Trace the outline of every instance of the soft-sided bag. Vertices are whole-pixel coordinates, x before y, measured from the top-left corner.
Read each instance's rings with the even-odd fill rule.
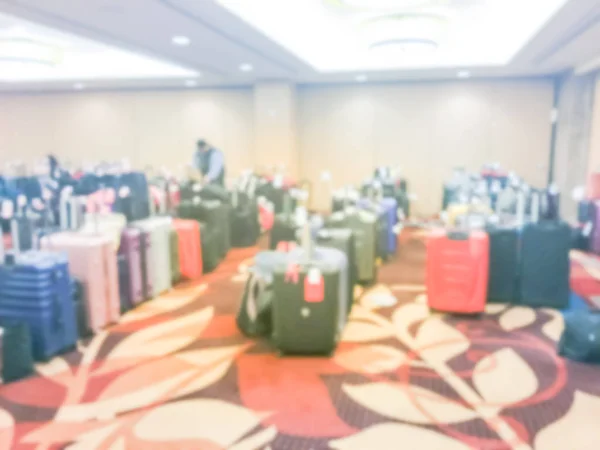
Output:
[[[581,362],[600,364],[600,313],[596,312],[578,312],[580,311],[565,315],[565,328],[558,344],[558,353],[562,356],[569,359]]]

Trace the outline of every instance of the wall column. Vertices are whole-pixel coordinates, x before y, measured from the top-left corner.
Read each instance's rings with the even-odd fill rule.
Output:
[[[299,177],[299,161],[297,137],[296,112],[296,85],[286,82],[262,82],[255,85],[254,90],[254,123],[255,137],[254,166],[260,170],[268,169],[274,165],[285,165],[287,174],[293,177]]]

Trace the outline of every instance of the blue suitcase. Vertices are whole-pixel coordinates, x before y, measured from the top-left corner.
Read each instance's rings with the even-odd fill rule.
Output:
[[[0,323],[7,324],[26,323],[29,327],[32,339],[34,357],[39,360],[46,360],[59,353],[74,348],[78,336],[75,311],[70,280],[68,272],[68,260],[66,255],[51,252],[32,251],[14,256],[14,263],[0,267]]]

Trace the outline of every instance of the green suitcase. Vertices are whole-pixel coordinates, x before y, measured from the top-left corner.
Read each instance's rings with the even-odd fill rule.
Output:
[[[217,231],[208,226],[206,223],[201,222],[200,225],[201,243],[203,266],[203,273],[209,273],[215,270],[221,261],[220,252],[220,237]]]
[[[332,214],[327,221],[327,228],[347,228],[352,230],[354,236],[355,252],[357,263],[357,282],[363,284],[370,284],[376,281],[377,275],[377,256],[379,245],[379,228],[380,224],[377,215],[370,212],[352,207],[347,208],[345,212],[340,212]]]
[[[346,255],[348,262],[348,289],[347,310],[350,314],[354,300],[354,289],[357,282],[357,267],[356,250],[354,236],[352,230],[345,228],[330,228],[321,230],[317,233],[316,242],[318,246],[332,248],[339,250]]]
[[[273,342],[282,354],[323,355],[329,355],[334,351],[340,334],[341,310],[341,286],[341,268],[329,262],[312,262],[299,265],[295,276],[290,276],[289,266],[284,264],[277,267],[273,274],[273,303],[272,307],[273,321]],[[315,268],[319,270],[323,288],[321,301],[308,301],[306,284],[309,271]]]
[[[180,263],[179,252],[179,239],[176,231],[173,227],[170,232],[170,245],[171,267],[171,277],[173,286],[180,281],[181,277]]]

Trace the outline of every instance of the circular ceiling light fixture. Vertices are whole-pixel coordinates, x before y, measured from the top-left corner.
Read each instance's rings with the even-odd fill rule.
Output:
[[[396,58],[404,59],[410,57],[412,58],[422,56],[426,56],[436,51],[438,47],[438,43],[434,41],[423,39],[392,39],[374,43],[370,45],[369,49],[371,54],[374,56],[385,59]]]
[[[395,11],[419,7],[430,6],[435,3],[431,0],[324,0],[326,5],[349,10],[397,10]]]
[[[393,40],[425,40],[439,42],[443,37],[448,26],[448,20],[444,15],[428,14],[395,14],[381,16],[369,19],[361,23],[358,28],[363,39],[372,44],[379,42]]]
[[[38,65],[54,67],[58,65],[62,61],[63,53],[60,48],[40,42],[27,38],[0,38],[0,62],[5,63],[17,63],[20,65]]]

